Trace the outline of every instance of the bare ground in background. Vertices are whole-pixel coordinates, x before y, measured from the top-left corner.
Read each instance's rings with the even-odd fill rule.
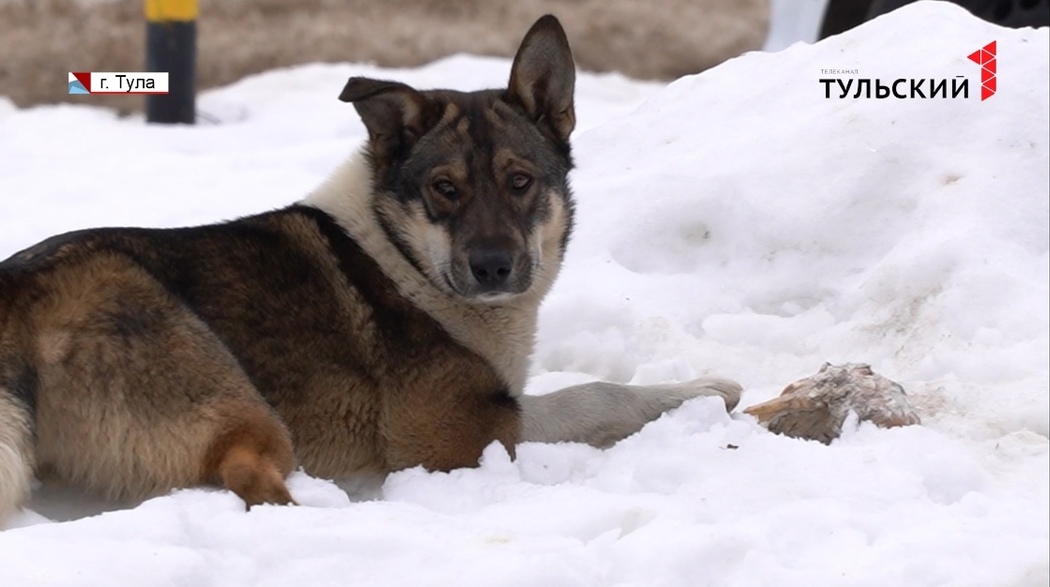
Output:
[[[253,73],[300,63],[362,61],[388,66],[414,66],[454,53],[511,56],[524,32],[537,17],[547,12],[556,14],[565,26],[579,67],[594,71],[619,71],[637,78],[668,79],[704,70],[726,59],[761,46],[768,26],[768,0],[421,0],[203,0],[198,25],[198,87],[202,89],[230,83]],[[0,95],[6,95],[20,106],[67,101],[67,71],[137,71],[143,69],[145,27],[141,0],[0,0]],[[142,97],[96,96],[90,102],[126,111],[141,109]]]

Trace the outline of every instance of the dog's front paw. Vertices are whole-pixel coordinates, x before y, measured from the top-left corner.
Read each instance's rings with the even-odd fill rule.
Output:
[[[694,380],[666,386],[667,391],[682,396],[682,401],[699,397],[721,397],[725,404],[727,412],[731,412],[739,403],[742,391],[742,386],[733,380],[716,377],[703,377]]]

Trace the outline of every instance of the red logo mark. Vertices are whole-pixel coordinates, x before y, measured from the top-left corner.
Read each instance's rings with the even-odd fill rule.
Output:
[[[982,67],[981,78],[981,100],[984,101],[996,93],[996,41],[992,41],[981,49],[969,55],[968,58]]]

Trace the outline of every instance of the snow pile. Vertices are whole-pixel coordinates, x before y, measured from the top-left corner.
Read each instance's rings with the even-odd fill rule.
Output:
[[[0,535],[0,585],[456,585],[469,586],[898,585],[1036,586],[1050,581],[1050,365],[1050,112],[1047,29],[1014,31],[987,24],[946,3],[919,3],[817,45],[797,45],[777,54],[750,54],[664,88],[611,76],[580,76],[574,185],[580,214],[566,266],[543,311],[530,392],[542,393],[592,378],[641,383],[681,380],[708,373],[734,377],[745,385],[744,407],[765,400],[826,362],[862,361],[906,386],[925,425],[886,431],[864,424],[830,446],[771,435],[744,415],[726,416],[715,400],[692,401],[606,452],[576,445],[524,445],[513,463],[499,447],[490,447],[480,468],[437,475],[413,469],[392,475],[381,488],[381,501],[353,501],[334,484],[297,473],[290,482],[299,508],[260,507],[245,515],[236,497],[216,490],[189,489],[128,509],[60,524],[27,513]],[[510,69],[507,61],[459,56],[418,70],[392,71],[353,65],[305,67],[258,76],[202,97],[201,109],[222,123],[189,129],[148,127],[87,106],[17,110],[0,100],[0,258],[56,232],[87,226],[196,224],[284,205],[301,197],[362,142],[365,133],[348,106],[333,99],[349,74],[466,89],[501,85]],[[855,79],[970,79],[970,98],[913,100],[825,98],[821,69],[858,69]],[[965,57],[994,39],[998,42],[999,93],[980,102],[978,68]],[[49,493],[34,500],[34,510],[60,519],[104,509],[73,493]]]
[[[581,370],[614,380],[684,378],[715,365],[742,379],[746,388],[782,387],[795,377],[811,374],[822,362],[866,361],[893,378],[903,378],[920,398],[946,403],[928,413],[935,418],[955,414],[1000,434],[1027,428],[1047,436],[1048,278],[1048,212],[1047,61],[1038,51],[1047,45],[1046,32],[1015,32],[961,17],[956,10],[925,6],[873,22],[860,31],[782,53],[749,55],[701,76],[680,79],[631,116],[600,127],[577,140],[581,225],[557,296],[551,297],[541,338],[557,343],[540,349],[541,367]],[[971,99],[840,99],[837,85],[826,100],[820,69],[858,69],[860,79],[971,77]],[[977,67],[966,58],[986,38],[1003,46],[999,93],[984,103],[977,99]],[[909,41],[909,31],[951,19],[953,33],[934,42]],[[596,296],[596,283],[620,285],[618,295]],[[596,355],[582,351],[596,344],[605,351]]]

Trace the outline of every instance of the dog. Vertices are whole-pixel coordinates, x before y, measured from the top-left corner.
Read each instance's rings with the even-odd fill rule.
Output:
[[[34,477],[69,484],[121,500],[141,499],[181,487],[212,485],[228,488],[250,505],[294,503],[284,480],[298,465],[311,475],[334,479],[385,473],[419,465],[434,471],[476,466],[484,447],[497,440],[512,454],[520,442],[581,442],[607,447],[690,398],[717,395],[732,411],[742,388],[730,380],[710,378],[674,385],[642,387],[597,382],[541,396],[523,395],[540,304],[558,275],[574,221],[568,175],[573,166],[569,140],[574,127],[575,66],[566,36],[557,18],[547,15],[530,28],[515,56],[507,89],[468,92],[415,89],[401,83],[353,77],[338,98],[353,105],[369,133],[366,145],[307,198],[286,208],[215,225],[175,229],[93,228],[53,237],[0,262],[0,520],[27,500]]]

